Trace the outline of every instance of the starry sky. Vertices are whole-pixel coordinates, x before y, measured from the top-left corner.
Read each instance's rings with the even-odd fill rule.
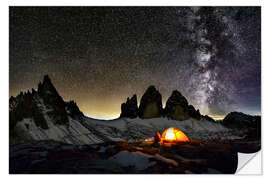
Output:
[[[60,95],[66,100],[75,100],[83,113],[88,116],[101,119],[112,119],[119,116],[121,109],[121,103],[125,102],[127,97],[137,94],[138,102],[148,86],[153,85],[162,93],[163,107],[172,91],[176,89],[182,93],[195,108],[199,108],[202,114],[207,114],[217,119],[221,118],[231,111],[240,111],[251,114],[261,114],[261,7],[9,7],[9,86],[10,96],[15,96],[21,91],[36,88],[38,83],[48,73]]]

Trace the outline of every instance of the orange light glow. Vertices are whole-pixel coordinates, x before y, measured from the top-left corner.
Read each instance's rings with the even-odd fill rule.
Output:
[[[161,139],[164,141],[173,142],[188,142],[189,140],[189,139],[185,133],[178,129],[173,127],[171,127],[167,129],[163,132]]]

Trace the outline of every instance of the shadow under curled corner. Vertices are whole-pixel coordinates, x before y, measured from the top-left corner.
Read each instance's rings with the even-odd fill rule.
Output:
[[[237,169],[235,173],[235,174],[240,175],[260,175],[262,174],[261,157],[261,151],[259,151],[255,153],[238,153],[238,164]]]

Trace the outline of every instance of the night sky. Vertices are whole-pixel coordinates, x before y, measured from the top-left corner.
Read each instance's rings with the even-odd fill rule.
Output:
[[[261,114],[261,12],[260,7],[9,7],[9,14],[9,85],[10,95],[16,96],[20,92],[37,87],[38,82],[42,80],[44,75],[48,73],[60,94],[66,101],[75,100],[83,113],[89,117],[111,119],[119,117],[121,104],[129,97],[136,93],[139,101],[148,86],[153,85],[162,93],[163,106],[173,90],[177,89],[203,114],[208,114],[217,119],[235,110],[251,114]]]

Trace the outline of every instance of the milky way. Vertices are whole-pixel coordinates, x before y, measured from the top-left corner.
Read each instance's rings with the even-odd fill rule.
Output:
[[[10,96],[37,86],[38,82],[42,80],[43,75],[48,74],[65,100],[74,99],[85,114],[92,117],[110,119],[119,116],[121,104],[129,97],[136,93],[139,99],[149,85],[155,85],[162,95],[162,100],[164,105],[173,90],[177,89],[203,114],[208,114],[214,117],[221,117],[232,111],[240,111],[251,114],[260,114],[261,104],[261,12],[260,7],[10,7]]]

